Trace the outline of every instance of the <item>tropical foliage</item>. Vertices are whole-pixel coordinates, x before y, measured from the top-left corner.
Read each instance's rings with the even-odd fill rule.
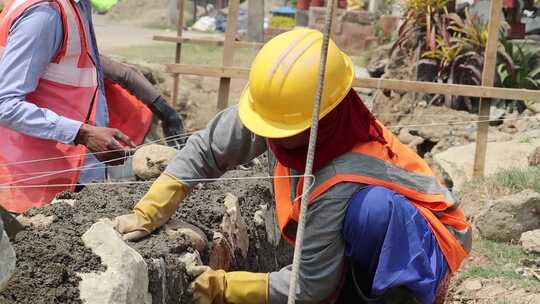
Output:
[[[457,14],[448,12],[446,8],[447,1],[441,0],[424,1],[406,0],[404,4],[407,11],[405,20],[399,31],[399,37],[393,48],[413,48],[419,50],[421,55],[418,61],[418,80],[458,84],[481,85],[484,56],[488,35],[486,27],[477,16],[466,11],[463,17]],[[501,44],[498,50],[497,83],[500,86],[514,88],[540,89],[540,49],[517,45],[506,38],[505,31],[501,31]],[[443,105],[460,110],[477,111],[478,99],[460,96],[430,96],[430,102],[434,104]],[[522,110],[525,106],[520,102],[504,101],[502,105],[515,107],[518,102],[518,109]]]

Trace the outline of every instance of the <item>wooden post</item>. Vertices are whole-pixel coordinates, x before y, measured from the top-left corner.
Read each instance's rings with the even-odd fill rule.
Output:
[[[226,68],[232,66],[234,58],[234,45],[236,33],[237,25],[237,21],[239,6],[239,0],[230,0],[229,3],[227,21],[227,27],[225,36],[222,66]],[[224,77],[220,79],[218,95],[217,109],[220,111],[226,108],[228,104],[229,95],[230,89],[231,78]]]
[[[193,22],[194,24],[197,20],[197,8],[198,2],[197,0],[193,0]]]
[[[370,0],[369,2],[368,11],[373,14],[377,12],[379,4],[382,1],[378,0]]]
[[[186,0],[178,0],[178,16],[177,31],[177,35],[180,39],[182,36],[183,30],[185,2]],[[178,106],[178,98],[179,82],[180,76],[177,72],[173,76],[173,81],[172,102],[172,106],[174,107]],[[175,63],[178,64],[181,62],[181,53],[182,45],[181,41],[177,41],[176,46]]]
[[[248,0],[248,41],[263,42],[264,40],[264,16],[265,12],[264,9],[265,5],[264,4],[265,0]]]
[[[495,78],[495,74],[499,33],[502,15],[503,0],[492,0],[491,3],[490,15],[488,27],[488,39],[484,57],[484,65],[482,77],[482,86],[493,87]],[[478,121],[484,121],[478,123],[476,145],[474,168],[473,175],[476,178],[480,178],[484,175],[487,147],[489,124],[490,109],[491,99],[486,99],[482,98],[480,101],[479,117]]]

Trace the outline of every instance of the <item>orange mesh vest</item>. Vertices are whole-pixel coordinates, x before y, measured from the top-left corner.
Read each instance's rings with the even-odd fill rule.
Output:
[[[397,192],[408,198],[420,211],[429,223],[452,271],[456,271],[467,256],[471,248],[471,228],[462,211],[457,206],[450,192],[440,183],[424,160],[402,143],[389,131],[383,127],[384,137],[388,144],[384,145],[375,141],[359,144],[350,151],[340,156],[338,162],[332,162],[337,171],[333,176],[319,180],[320,176],[315,175],[315,185],[310,194],[309,200],[312,204],[319,196],[332,187],[340,183],[345,182],[382,186]],[[295,184],[288,178],[274,178],[274,186],[278,223],[284,237],[290,242],[294,242],[297,224],[300,211],[300,199],[292,199],[293,187],[301,190],[302,178]],[[290,176],[290,169],[277,162],[274,176]],[[393,152],[393,156],[388,155],[389,149]]]
[[[44,71],[34,92],[26,96],[27,101],[71,119],[92,124],[95,120],[95,111],[98,93],[97,71],[89,55],[92,49],[86,36],[85,24],[76,5],[71,0],[8,0],[0,16],[0,64],[7,44],[10,30],[15,21],[26,11],[33,6],[43,2],[48,2],[56,8],[62,19],[64,36],[61,50]],[[40,207],[50,202],[58,192],[74,189],[74,185],[78,182],[87,149],[82,146],[68,145],[49,140],[34,138],[9,129],[0,127],[0,136],[2,143],[0,150],[0,204],[10,211],[20,213],[32,207]],[[117,85],[107,82],[106,87],[108,100],[110,127],[118,128],[130,136],[137,143],[141,143],[151,124],[152,114],[143,104]]]

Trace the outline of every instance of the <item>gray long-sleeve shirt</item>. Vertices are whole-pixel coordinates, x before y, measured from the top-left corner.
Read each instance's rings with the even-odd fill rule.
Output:
[[[318,303],[328,298],[336,289],[342,277],[345,243],[342,236],[342,226],[349,199],[361,186],[354,183],[340,183],[319,196],[316,201],[308,207],[305,234],[300,265],[299,283],[297,290],[297,303]],[[236,106],[227,109],[217,115],[208,125],[205,129],[191,136],[186,145],[176,156],[165,171],[179,179],[192,188],[197,182],[193,179],[215,178],[219,177],[227,171],[241,164],[246,163],[265,152],[267,148],[265,139],[254,134],[243,126],[238,116],[238,110]],[[269,295],[269,303],[286,303],[289,286],[289,278],[291,271],[291,265],[270,274]],[[331,162],[316,174],[315,179],[320,180],[336,172]]]

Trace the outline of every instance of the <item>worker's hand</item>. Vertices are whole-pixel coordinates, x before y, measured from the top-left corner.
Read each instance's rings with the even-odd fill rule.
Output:
[[[164,98],[160,96],[153,103],[150,107],[152,111],[162,122],[162,126],[164,134],[167,140],[167,144],[172,147],[179,149],[183,146],[186,140],[186,135],[183,133],[185,132],[182,120],[176,111],[170,106]]]
[[[127,135],[116,129],[111,128],[95,127],[87,124],[83,124],[80,129],[75,140],[75,144],[81,144],[87,147],[90,152],[94,153],[94,155],[99,161],[104,162],[110,165],[122,165],[130,151],[127,147],[132,148],[136,147],[132,140]]]
[[[114,221],[114,225],[117,231],[120,232],[125,240],[136,241],[148,235],[161,226],[166,223],[175,212],[189,191],[188,187],[174,177],[164,172],[152,185],[144,197],[139,201],[131,214],[119,216]]]
[[[151,232],[145,229],[144,228],[149,221],[143,215],[138,213],[135,210],[133,213],[120,216],[116,217],[113,221],[113,226],[118,232],[122,234],[122,238],[127,241],[137,241],[149,235]]]
[[[210,268],[199,268],[198,271],[205,271],[199,275],[191,285],[191,287],[193,294],[192,302],[196,304],[226,304],[225,299],[226,277],[226,272],[222,270],[215,271]],[[190,272],[195,272],[191,268],[186,270]]]
[[[196,266],[186,270],[189,272],[204,271],[201,275],[197,277],[191,286],[193,293],[193,303],[200,304],[223,304],[227,303],[244,304],[264,304],[268,303],[268,273],[236,272],[226,272],[222,270],[215,271],[203,266]]]

